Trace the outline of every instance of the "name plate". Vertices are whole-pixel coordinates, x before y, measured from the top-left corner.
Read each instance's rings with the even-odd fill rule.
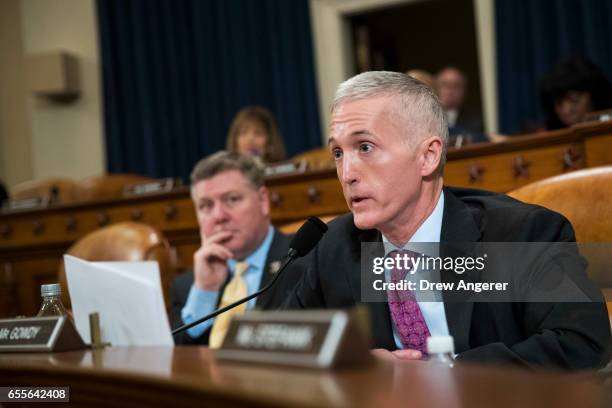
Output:
[[[299,163],[293,162],[284,162],[267,166],[265,169],[265,175],[268,176],[280,175],[296,173],[301,173],[305,171],[307,167],[307,163],[304,161]]]
[[[55,317],[42,317],[28,318],[0,319],[0,352],[47,352],[77,350],[84,349],[86,346],[70,320],[62,315]]]
[[[276,311],[272,312],[254,311],[233,318],[221,348],[216,352],[218,358],[228,360],[317,368],[326,368],[367,363],[371,360],[368,341],[365,334],[359,330],[360,325],[353,314],[346,311]]]
[[[167,192],[171,191],[176,187],[180,186],[180,180],[172,178],[167,178],[144,183],[137,184],[133,184],[126,187],[124,193],[125,196],[137,196],[156,193]]]
[[[5,213],[16,211],[47,208],[51,204],[52,200],[47,196],[43,197],[38,197],[23,199],[19,199],[9,200],[5,201],[2,208],[2,212]]]

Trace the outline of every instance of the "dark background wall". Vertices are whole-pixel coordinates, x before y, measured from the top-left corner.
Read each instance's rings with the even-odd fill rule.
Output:
[[[612,78],[612,2],[607,0],[496,0],[495,5],[496,19],[498,102],[500,130],[505,133],[515,133],[532,131],[541,126],[542,116],[538,91],[539,80],[560,59],[573,55],[582,55],[590,59],[602,69],[609,79]]]
[[[245,105],[260,104],[275,112],[289,155],[322,145],[308,5],[308,0],[98,0],[97,5],[102,59],[107,166],[109,172],[130,172],[159,177],[181,177],[185,180],[197,160],[224,147],[227,130],[234,114]]]
[[[97,0],[102,59],[107,167],[110,172],[133,172],[157,177],[176,176],[186,179],[193,164],[201,157],[224,147],[227,129],[234,114],[245,105],[262,104],[276,113],[289,156],[321,145],[321,137],[308,0]],[[528,132],[538,128],[541,120],[537,85],[543,74],[560,58],[574,54],[584,54],[600,66],[611,77],[612,68],[612,2],[605,0],[495,0],[495,13],[500,131],[504,133]],[[469,82],[466,106],[470,113],[481,114],[480,82],[473,0],[430,0],[399,5],[348,16],[357,43],[357,29],[366,26],[373,68],[402,71],[418,67],[434,72],[447,65],[454,65],[466,72]]]
[[[380,69],[405,72],[410,69],[424,69],[434,74],[445,66],[452,65],[462,70],[468,78],[468,91],[465,102],[465,112],[481,116],[482,106],[480,92],[480,81],[474,13],[472,0],[432,0],[405,4],[350,16],[349,20],[353,31],[354,44],[358,42],[357,30],[361,27],[366,27],[369,34],[370,50],[372,65],[371,69]]]

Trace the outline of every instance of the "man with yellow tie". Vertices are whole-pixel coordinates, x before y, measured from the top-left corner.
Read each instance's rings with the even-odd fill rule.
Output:
[[[191,175],[191,195],[195,206],[201,238],[201,247],[194,253],[194,271],[179,275],[172,285],[172,314],[173,328],[189,323],[215,310],[255,292],[267,284],[278,270],[289,248],[290,238],[271,226],[269,194],[264,184],[264,168],[256,159],[229,152],[223,151],[205,158],[195,165]],[[296,262],[288,268],[273,288],[257,298],[190,329],[174,338],[177,344],[207,344],[215,348],[221,345],[232,316],[250,309],[276,309],[288,295],[303,273],[300,263]]]

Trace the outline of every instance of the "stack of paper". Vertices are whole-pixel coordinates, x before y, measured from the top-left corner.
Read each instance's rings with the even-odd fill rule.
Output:
[[[174,344],[163,300],[158,264],[154,261],[136,262],[88,262],[65,254],[64,259],[69,291],[77,330],[86,343],[90,343],[89,314],[97,311],[100,316],[101,336],[103,342],[108,342],[115,346],[139,345],[166,346]]]

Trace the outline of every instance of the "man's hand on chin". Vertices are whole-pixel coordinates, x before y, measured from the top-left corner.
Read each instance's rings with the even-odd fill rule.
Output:
[[[423,355],[420,351],[412,349],[403,349],[391,351],[381,348],[376,349],[372,349],[371,352],[375,357],[381,359],[381,360],[394,361],[422,360]]]

